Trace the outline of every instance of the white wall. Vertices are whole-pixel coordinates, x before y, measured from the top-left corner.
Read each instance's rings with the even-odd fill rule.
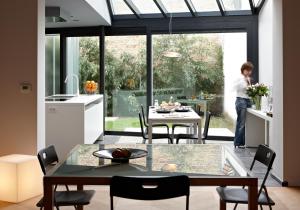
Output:
[[[38,12],[37,41],[37,94],[37,150],[39,150],[45,147],[45,104],[44,100],[45,96],[45,0],[38,0],[38,4],[37,8],[38,8],[37,14]]]
[[[247,61],[247,33],[224,33],[223,36],[223,58],[224,80],[224,110],[228,115],[234,119],[236,118],[235,103],[236,93],[233,88],[233,84],[236,77],[240,75],[240,69],[242,64]]]
[[[282,180],[284,179],[283,174],[283,78],[283,58],[282,51],[283,53],[282,44],[282,10],[281,0],[267,0],[260,13],[259,18],[259,70],[260,68],[259,77],[259,82],[272,86],[273,104],[273,122],[271,123],[270,134],[270,147],[275,150],[277,156],[275,160],[272,173]]]

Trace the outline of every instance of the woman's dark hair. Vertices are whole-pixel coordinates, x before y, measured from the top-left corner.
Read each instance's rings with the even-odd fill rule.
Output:
[[[241,73],[245,72],[243,71],[245,70],[252,71],[254,67],[254,65],[250,62],[245,62],[241,67]]]

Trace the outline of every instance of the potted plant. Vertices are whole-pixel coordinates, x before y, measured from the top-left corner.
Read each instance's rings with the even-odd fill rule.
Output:
[[[269,90],[269,89],[266,85],[257,83],[256,84],[248,86],[246,91],[247,91],[248,96],[251,98],[256,110],[261,110],[261,100],[262,96],[268,96]]]

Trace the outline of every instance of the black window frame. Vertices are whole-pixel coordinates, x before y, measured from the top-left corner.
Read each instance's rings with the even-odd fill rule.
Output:
[[[100,93],[104,95],[105,71],[104,59],[105,55],[105,36],[138,35],[146,35],[147,65],[147,105],[152,105],[153,81],[152,54],[152,35],[161,34],[168,34],[169,30],[168,26],[169,22],[169,18],[134,19],[119,19],[113,18],[111,26],[87,27],[65,28],[46,28],[46,34],[60,34],[61,40],[61,72],[63,79],[66,71],[66,44],[66,37],[85,36],[99,36],[100,46],[100,83]],[[259,44],[258,35],[258,15],[232,15],[230,16],[214,16],[180,17],[173,17],[173,24],[172,33],[222,33],[243,32],[247,32],[247,60],[252,62],[256,68],[253,74],[254,81],[258,81],[259,77],[258,48]],[[105,135],[141,136],[139,132],[106,131],[104,126]],[[222,136],[209,136],[208,139],[213,140],[228,140],[232,141],[234,137]],[[61,80],[61,87],[64,87],[62,78]],[[62,88],[60,93],[64,93],[64,88]]]

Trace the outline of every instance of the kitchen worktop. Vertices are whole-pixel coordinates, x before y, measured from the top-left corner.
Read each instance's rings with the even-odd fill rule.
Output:
[[[67,105],[76,104],[82,104],[87,105],[95,101],[103,98],[103,95],[97,94],[88,95],[86,94],[81,94],[83,95],[75,96],[73,97],[64,101],[45,101],[46,103],[53,104],[55,103],[56,105],[63,104],[61,105],[69,104]],[[54,96],[62,97],[66,96],[67,97],[72,95],[56,95]]]

